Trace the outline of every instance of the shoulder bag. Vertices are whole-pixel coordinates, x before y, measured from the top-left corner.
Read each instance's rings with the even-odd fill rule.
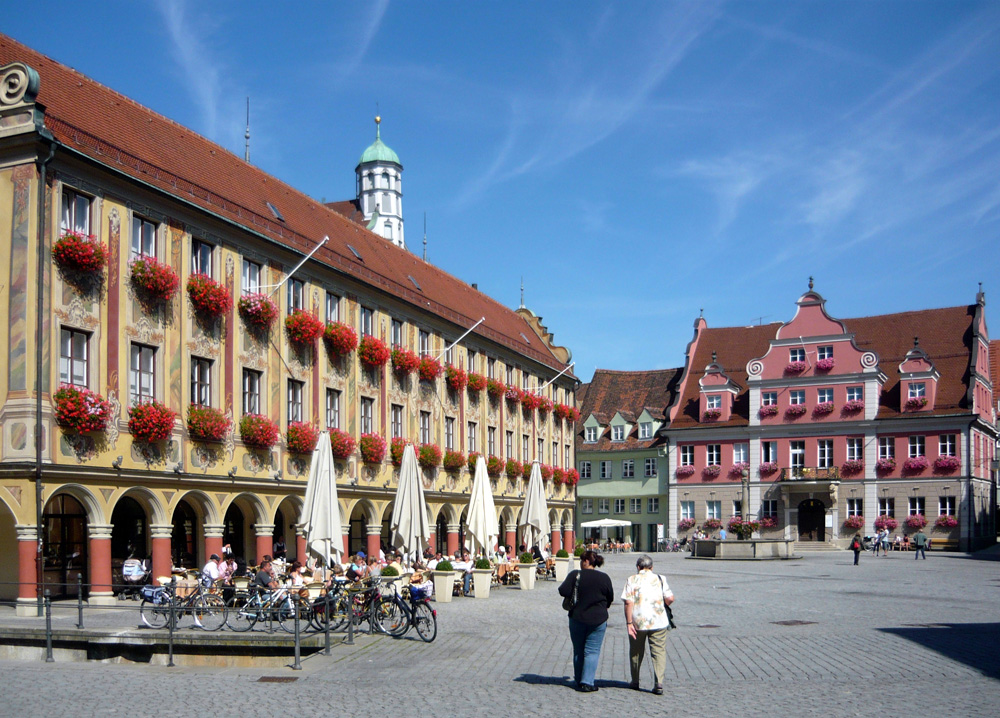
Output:
[[[673,613],[670,605],[669,605],[664,602],[664,606],[665,610],[668,620],[668,625],[667,630],[674,630],[676,627],[673,617]],[[661,574],[659,577],[661,582],[661,592],[664,587],[664,580]]]
[[[578,600],[578,589],[581,572],[577,570],[577,575],[574,582],[572,594],[564,598],[562,604],[563,609],[571,613],[574,609]]]

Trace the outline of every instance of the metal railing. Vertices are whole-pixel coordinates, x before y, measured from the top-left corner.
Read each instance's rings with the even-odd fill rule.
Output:
[[[793,466],[793,467],[781,468],[778,481],[819,481],[840,479],[840,472],[838,466],[820,467]]]

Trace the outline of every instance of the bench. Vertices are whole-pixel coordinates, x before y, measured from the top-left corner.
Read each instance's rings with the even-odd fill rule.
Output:
[[[957,551],[959,543],[957,539],[944,539],[932,537],[928,550],[937,551]]]

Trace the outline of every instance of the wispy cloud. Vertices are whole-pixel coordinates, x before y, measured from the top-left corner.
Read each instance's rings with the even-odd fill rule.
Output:
[[[337,80],[341,84],[356,79],[355,75],[365,58],[371,45],[378,33],[388,8],[388,0],[377,0],[368,5],[368,16],[359,35],[357,45],[352,44],[353,52],[339,63],[339,70]]]

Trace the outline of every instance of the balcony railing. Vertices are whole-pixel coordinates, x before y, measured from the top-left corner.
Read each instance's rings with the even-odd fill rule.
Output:
[[[792,467],[782,468],[780,472],[779,481],[807,481],[840,479],[839,467],[835,466],[825,467],[815,467],[796,466]]]

